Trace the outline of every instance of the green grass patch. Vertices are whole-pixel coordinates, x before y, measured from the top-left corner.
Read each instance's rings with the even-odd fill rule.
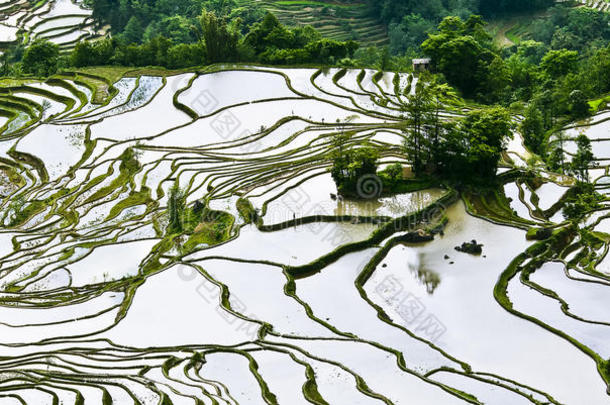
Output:
[[[155,203],[151,196],[150,189],[144,187],[141,191],[132,193],[126,198],[122,200],[112,207],[108,215],[104,221],[108,221],[115,218],[121,214],[125,210],[129,208],[134,207],[141,205],[151,205]]]
[[[230,238],[231,233],[235,220],[233,216],[227,212],[210,210],[208,208],[202,215],[201,220],[193,230],[192,233],[182,247],[182,253],[190,252],[199,245],[204,245],[212,246],[224,242]]]
[[[258,214],[253,205],[249,200],[244,198],[239,198],[236,204],[236,207],[240,215],[244,220],[247,224],[256,223],[258,219]]]
[[[589,105],[593,113],[597,112],[606,108],[610,102],[610,95],[607,95],[607,96],[594,100],[589,101]]]

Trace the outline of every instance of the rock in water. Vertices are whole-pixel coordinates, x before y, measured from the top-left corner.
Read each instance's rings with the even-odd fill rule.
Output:
[[[465,242],[460,246],[456,246],[455,249],[457,251],[474,255],[479,255],[482,253],[482,249],[483,245],[478,243],[475,239],[470,242]]]

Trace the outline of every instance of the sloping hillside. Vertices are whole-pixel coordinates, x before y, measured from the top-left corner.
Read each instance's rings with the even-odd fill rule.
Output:
[[[386,28],[374,18],[367,15],[365,4],[351,1],[335,0],[304,1],[296,0],[289,1],[275,0],[238,0],[239,5],[255,4],[261,6],[274,13],[283,23],[291,25],[311,25],[318,29],[324,36],[339,40],[355,39],[365,45],[382,45],[388,41]]]

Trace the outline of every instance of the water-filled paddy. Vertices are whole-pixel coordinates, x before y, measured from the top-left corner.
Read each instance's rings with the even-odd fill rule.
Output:
[[[373,141],[382,146],[383,165],[402,160],[397,155],[404,141],[399,108],[408,79],[399,75],[396,95],[393,74],[328,71],[251,68],[255,70],[158,77],[125,78],[114,85],[116,95],[104,105],[91,104],[92,91],[70,84],[89,99],[83,106],[78,95],[58,86],[33,85],[76,102],[50,100],[52,112],[42,120],[23,111],[9,120],[0,142],[3,165],[1,180],[0,287],[0,379],[23,375],[25,384],[4,390],[29,403],[51,403],[54,394],[65,403],[76,402],[77,391],[90,403],[100,403],[103,395],[121,405],[133,395],[141,404],[172,403],[388,404],[537,403],[601,405],[607,403],[606,385],[594,360],[610,356],[607,308],[608,279],[572,261],[566,277],[563,264],[549,261],[528,276],[541,290],[533,290],[520,275],[529,259],[521,255],[538,242],[526,240],[526,230],[471,215],[463,202],[450,200],[451,190],[436,187],[366,200],[340,199],[328,170],[332,134],[349,130],[352,145]],[[568,189],[550,181],[536,188],[514,179],[500,187],[518,217],[561,230],[561,212],[546,220],[531,215],[550,209]],[[179,238],[168,232],[169,189],[177,182],[185,192],[186,216],[198,201],[224,218],[226,228],[210,228],[202,216]],[[426,243],[403,243],[393,238],[427,225],[416,221],[400,228],[386,228],[387,221],[433,207],[448,220],[442,232]],[[509,148],[516,165],[529,157],[517,133]],[[472,239],[484,245],[481,256],[457,252],[454,247]],[[506,285],[507,306],[500,283],[516,258],[523,259]],[[238,204],[246,197],[257,214],[255,221],[239,213]],[[607,233],[603,210],[587,223]],[[569,313],[563,312],[559,301],[541,293],[551,289],[569,305]],[[34,95],[28,100],[41,105],[48,96]],[[601,258],[606,239],[595,248]],[[47,391],[37,391],[42,375]],[[597,267],[605,272],[607,260]],[[569,243],[582,243],[577,235]],[[591,349],[582,351],[575,341]]]

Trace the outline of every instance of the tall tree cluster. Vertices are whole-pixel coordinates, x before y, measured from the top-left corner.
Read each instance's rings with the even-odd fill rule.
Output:
[[[244,31],[241,18],[231,19],[216,12],[204,9],[190,28],[197,42],[178,43],[160,34],[140,44],[126,41],[125,34],[109,39],[93,42],[78,43],[68,60],[70,64],[77,67],[112,64],[131,66],[162,66],[170,68],[182,68],[222,62],[260,62],[268,64],[285,64],[308,63],[334,64],[342,59],[351,57],[359,45],[353,41],[337,41],[324,38],[312,27],[287,28],[273,14],[268,13],[258,22],[252,24]],[[222,7],[218,6],[218,12],[222,12]]]
[[[439,113],[443,101],[448,97],[446,87],[434,83],[421,80],[415,85],[415,91],[409,95],[404,107],[405,117],[405,149],[416,175],[433,174],[455,181],[467,183],[492,180],[495,176],[500,158],[506,147],[507,140],[512,137],[514,126],[510,113],[502,107],[491,107],[472,110],[462,118],[447,122],[442,120]]]

